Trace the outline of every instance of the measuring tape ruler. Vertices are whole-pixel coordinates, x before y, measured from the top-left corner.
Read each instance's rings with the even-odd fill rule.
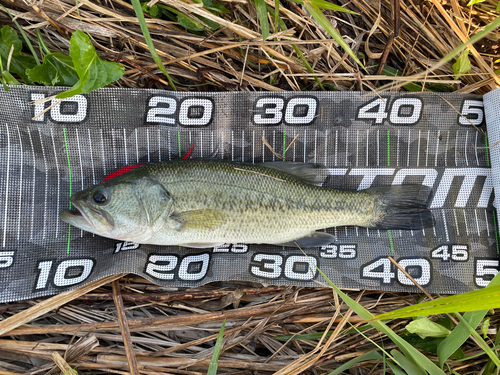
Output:
[[[326,280],[315,270],[317,265],[338,287],[404,291],[416,291],[414,284],[389,261],[389,255],[430,293],[458,293],[486,286],[499,269],[498,220],[493,204],[493,190],[500,178],[493,172],[500,162],[500,155],[486,147],[488,142],[500,141],[500,135],[486,130],[485,123],[498,123],[499,93],[494,91],[485,97],[447,93],[384,93],[379,96],[360,92],[257,93],[243,92],[185,94],[157,90],[105,89],[85,95],[77,95],[51,107],[57,100],[35,105],[29,103],[56,94],[63,89],[17,86],[0,93],[1,118],[0,215],[0,302],[30,298],[57,293],[114,273],[129,272],[141,275],[158,284],[183,287],[224,280],[247,280],[261,283],[313,286]],[[264,245],[231,244],[209,249],[194,249],[141,245],[107,239],[70,227],[58,219],[58,212],[68,208],[70,194],[102,181],[107,175],[124,166],[177,159],[189,153],[189,157],[212,157],[252,163],[281,160],[324,164],[328,175],[324,186],[336,189],[356,190],[394,184],[425,184],[433,189],[429,203],[435,222],[435,227],[417,231],[379,230],[354,227],[329,228],[327,232],[337,235],[337,241],[326,247],[306,249],[307,257],[298,249]]]

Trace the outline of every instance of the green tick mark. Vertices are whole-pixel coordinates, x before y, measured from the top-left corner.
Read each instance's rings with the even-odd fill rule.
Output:
[[[390,247],[393,254],[394,253],[394,249],[393,242],[391,234],[391,232],[392,231],[388,230],[388,235],[390,243]]]

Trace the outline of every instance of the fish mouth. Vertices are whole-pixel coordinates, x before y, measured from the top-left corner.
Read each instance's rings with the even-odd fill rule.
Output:
[[[67,223],[78,227],[83,229],[89,227],[89,226],[93,228],[90,218],[88,216],[79,204],[75,202],[71,202],[74,208],[60,212],[59,216],[61,220]]]
[[[101,222],[102,221],[108,222],[109,226],[107,215],[103,215],[103,213],[93,207],[89,205],[85,205],[85,207],[81,204],[75,201],[72,201],[73,209],[68,210],[64,210],[60,212],[59,216],[61,220],[69,224],[89,232],[98,233],[98,231],[94,224],[95,221]],[[95,220],[90,219],[92,215]]]

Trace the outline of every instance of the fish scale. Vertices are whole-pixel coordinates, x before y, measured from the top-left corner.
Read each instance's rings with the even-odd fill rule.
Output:
[[[318,229],[346,224],[361,225],[367,223],[368,213],[361,210],[373,202],[373,198],[367,201],[358,193],[333,191],[308,184],[286,173],[260,165],[256,166],[227,163],[218,161],[194,161],[187,165],[185,163],[171,164],[156,174],[151,166],[151,174],[166,187],[174,202],[174,212],[214,209],[221,211],[224,220],[217,227],[199,228],[179,232],[175,234],[168,233],[167,236],[176,236],[179,243],[217,242],[278,243],[288,242],[309,234]],[[218,196],[211,205],[201,204],[208,197]],[[340,206],[355,206],[358,210],[334,209]],[[188,180],[176,181],[180,175],[189,176]]]

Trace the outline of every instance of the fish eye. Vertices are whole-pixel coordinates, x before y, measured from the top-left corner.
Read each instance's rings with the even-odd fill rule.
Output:
[[[92,199],[94,203],[101,205],[107,204],[108,198],[104,191],[97,191],[93,193]]]

